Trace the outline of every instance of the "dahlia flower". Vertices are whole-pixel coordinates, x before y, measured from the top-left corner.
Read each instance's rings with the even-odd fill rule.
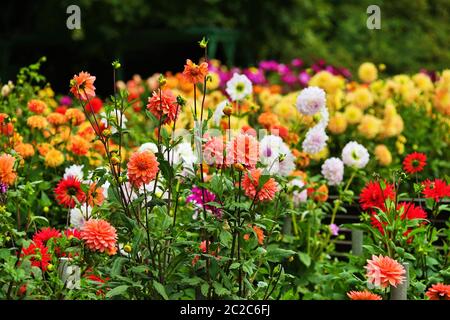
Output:
[[[73,227],[77,229],[81,229],[84,224],[86,220],[90,218],[92,214],[92,207],[84,205],[81,205],[80,208],[74,208],[70,210],[70,223]]]
[[[287,146],[279,136],[271,135],[266,135],[260,142],[260,159],[261,163],[265,165],[269,169],[269,173],[273,174],[277,173],[283,176],[288,176],[295,168],[294,157],[288,146]]]
[[[129,161],[127,166],[128,170],[128,178],[133,186],[139,188],[144,184],[148,184],[150,181],[154,180],[159,169],[159,163],[156,159],[155,155],[149,151],[142,152],[136,152],[132,154]]]
[[[117,127],[121,126],[121,129],[126,129],[126,124],[128,120],[125,115],[120,110],[116,109],[110,112],[109,119],[107,116],[105,112],[100,113],[100,126],[104,125],[104,128],[111,128],[111,133],[114,134],[118,132]]]
[[[450,300],[450,285],[447,285],[442,283],[438,283],[432,285],[425,294],[430,300]]]
[[[193,84],[202,83],[207,75],[208,73],[208,63],[204,62],[203,62],[199,65],[198,65],[194,63],[189,59],[187,59],[185,64],[183,73],[182,74],[185,79],[189,82]]]
[[[444,181],[440,179],[436,179],[432,181],[428,179],[422,183],[424,187],[423,193],[424,197],[429,199],[433,199],[437,202],[439,202],[442,198],[449,197],[450,197],[450,185],[449,185]]]
[[[376,286],[381,288],[385,288],[390,285],[395,287],[405,281],[405,269],[400,263],[393,259],[387,256],[378,255],[378,256],[372,255],[372,259],[367,261],[365,268],[367,272],[368,281]]]
[[[303,151],[306,152],[311,155],[316,154],[323,150],[326,146],[326,143],[328,139],[328,137],[325,132],[324,128],[320,126],[316,126],[314,127],[309,129],[304,140],[302,144]]]
[[[276,192],[278,192],[278,186],[276,182],[273,178],[269,178],[260,188],[259,184],[259,180],[262,174],[262,169],[253,169],[246,174],[242,182],[242,186],[245,192],[246,196],[257,201],[263,202],[264,201],[268,201],[272,200],[275,196]]]
[[[28,109],[32,112],[36,114],[42,114],[45,110],[47,107],[46,103],[44,101],[40,100],[32,99],[27,104]]]
[[[346,144],[342,151],[342,157],[344,164],[351,167],[360,168],[360,169],[365,167],[369,161],[369,154],[366,148],[360,144],[354,141],[351,141]]]
[[[186,198],[186,202],[188,203],[192,203],[199,207],[199,208],[203,208],[208,211],[213,213],[213,214],[219,218],[223,215],[220,209],[214,206],[206,204],[212,202],[216,202],[216,195],[208,190],[204,188],[203,189],[196,186],[194,186],[191,191],[191,194]]]
[[[45,165],[48,167],[55,168],[63,164],[65,159],[64,160],[64,155],[61,151],[54,149],[50,149],[46,154],[44,158]]]
[[[40,243],[44,245],[45,246],[50,239],[55,238],[59,238],[61,237],[61,233],[57,230],[55,228],[45,227],[47,228],[43,228],[39,231],[34,234],[33,239],[32,239],[34,243]]]
[[[44,244],[40,242],[36,243],[32,241],[27,248],[22,248],[21,257],[28,257],[31,263],[31,265],[39,268],[43,271],[46,271],[51,260],[51,256],[48,252],[48,248]]]
[[[156,92],[153,92],[152,96],[148,98],[147,108],[158,120],[162,121],[162,124],[167,124],[175,121],[177,116],[178,106],[176,98],[167,90],[163,90],[160,96],[160,94]]]
[[[81,230],[81,239],[85,241],[86,246],[93,251],[106,252],[110,255],[114,255],[117,251],[116,245],[117,237],[116,229],[112,226],[106,221],[101,219],[91,219],[85,222]]]
[[[97,78],[95,76],[91,76],[88,72],[81,72],[77,75],[75,75],[71,81],[70,85],[71,87],[70,92],[77,98],[84,100],[88,100],[95,97],[95,91],[94,82]]]
[[[150,151],[156,154],[158,152],[158,148],[155,143],[149,142],[141,145],[138,150],[140,152],[146,151]]]
[[[228,165],[237,164],[242,164],[246,168],[254,169],[258,160],[259,150],[259,143],[256,138],[250,135],[240,133],[227,143],[226,150],[226,161]]]
[[[3,183],[7,185],[12,185],[16,179],[17,175],[14,170],[15,158],[12,156],[8,154],[4,154],[0,155],[0,183]]]
[[[301,191],[295,190],[293,192],[293,202],[295,206],[299,206],[301,202],[302,203],[306,202],[308,195],[306,187],[305,189]],[[295,186],[301,189],[305,186],[305,184],[301,178],[296,178],[289,182],[289,185],[293,187]]]
[[[375,181],[369,181],[366,185],[362,190],[360,194],[360,198],[359,202],[363,210],[367,210],[377,208],[379,208],[384,211],[386,210],[385,203],[386,199],[394,200],[395,196],[395,191],[393,185],[385,182],[384,185],[386,186],[382,189],[379,182]]]
[[[74,208],[76,204],[75,197],[79,203],[84,203],[86,199],[86,195],[81,188],[81,182],[76,177],[70,176],[66,178],[64,178],[60,181],[54,191],[57,202],[62,205],[68,208]]]
[[[313,115],[319,112],[321,109],[326,108],[326,95],[324,90],[318,87],[309,87],[302,90],[298,96],[296,101],[296,105],[299,112],[305,115]]]
[[[351,291],[347,293],[347,296],[352,300],[382,300],[382,298],[381,296],[370,292],[366,290],[362,291]]]
[[[219,126],[221,121],[222,116],[224,116],[224,112],[223,111],[225,107],[229,104],[229,102],[226,98],[225,100],[221,101],[216,107],[212,117],[213,121],[216,126]]]
[[[328,159],[322,164],[321,171],[322,175],[328,180],[328,184],[332,186],[338,185],[342,182],[344,173],[344,165],[342,161],[338,158],[333,157]]]
[[[252,94],[253,88],[251,81],[245,75],[241,75],[234,73],[232,78],[226,83],[226,92],[230,97],[232,101],[239,101],[244,99],[248,96]]]
[[[224,162],[224,157],[225,159],[224,152],[225,147],[223,137],[219,136],[220,137],[211,137],[204,143],[203,148],[203,160],[209,165],[223,166]]]
[[[403,162],[403,168],[408,174],[412,174],[417,173],[422,171],[426,165],[427,158],[425,154],[423,153],[414,152],[406,156]]]

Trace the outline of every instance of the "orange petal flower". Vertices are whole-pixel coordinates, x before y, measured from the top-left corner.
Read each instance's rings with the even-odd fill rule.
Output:
[[[15,158],[8,154],[4,154],[0,156],[0,182],[1,182],[5,184],[12,185],[14,182],[17,176],[15,172],[14,173],[14,168]]]
[[[276,182],[273,178],[269,178],[259,190],[259,180],[262,173],[261,169],[254,169],[247,173],[242,182],[242,186],[245,191],[245,193],[250,199],[254,199],[258,201],[269,201],[273,199],[275,195],[278,190],[278,187]]]
[[[147,184],[153,180],[154,180],[159,169],[159,164],[155,156],[152,152],[148,151],[141,152],[137,152],[133,153],[129,161],[127,166],[128,170],[128,178],[130,182],[134,187],[138,188],[142,186],[143,184]]]
[[[86,246],[93,251],[106,252],[110,255],[114,255],[117,251],[116,244],[117,236],[116,229],[112,226],[106,221],[101,219],[91,219],[86,221],[81,230],[81,239],[85,241]]]
[[[372,254],[372,260],[367,260],[367,266],[364,267],[367,269],[367,275],[369,282],[373,284],[382,288],[385,288],[391,285],[395,287],[400,284],[405,280],[404,273],[405,275],[405,269],[400,263],[393,259],[389,257],[380,255],[378,257]]]
[[[430,288],[428,290],[425,294],[430,300],[450,300],[450,285],[446,285],[442,283],[437,283],[439,284],[435,284]]]
[[[351,291],[347,293],[347,296],[352,300],[382,300],[382,298],[381,296],[370,292],[366,290],[362,291]]]
[[[97,187],[96,183],[92,183],[88,191],[87,200],[88,204],[92,207],[96,206],[94,205],[101,206],[105,198],[103,192],[103,188],[101,187]]]
[[[46,103],[40,100],[33,99],[28,102],[27,106],[29,110],[37,114],[42,114],[45,110],[47,107]]]
[[[84,100],[88,100],[95,97],[95,91],[94,82],[96,78],[95,76],[91,76],[88,72],[80,72],[79,74],[74,76],[70,83],[71,87],[70,92],[77,98]]]
[[[182,74],[185,79],[186,80],[193,84],[195,84],[203,82],[208,72],[208,63],[204,62],[203,62],[199,65],[193,63],[190,59],[186,59],[186,64],[184,68],[183,74]]]

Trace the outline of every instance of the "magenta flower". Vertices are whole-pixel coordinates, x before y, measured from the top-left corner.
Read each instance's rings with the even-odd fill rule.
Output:
[[[340,228],[335,224],[333,223],[334,224],[330,224],[329,228],[330,227],[331,234],[334,236],[338,236]]]
[[[203,209],[203,207],[208,211],[212,212],[213,214],[219,218],[221,218],[222,214],[221,210],[218,208],[214,206],[209,205],[206,203],[212,202],[216,202],[216,195],[209,191],[209,190],[200,188],[196,186],[194,186],[191,191],[191,195],[190,195],[186,198],[186,202],[195,204],[199,208]],[[203,196],[203,192],[204,194],[204,199]]]

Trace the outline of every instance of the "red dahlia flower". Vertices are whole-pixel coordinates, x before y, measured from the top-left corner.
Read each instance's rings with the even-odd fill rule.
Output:
[[[428,198],[433,199],[437,202],[439,202],[442,198],[449,197],[450,197],[450,185],[449,185],[444,181],[440,179],[435,179],[434,181],[430,181],[428,178],[427,180],[423,182],[424,189],[423,192],[425,198]]]
[[[435,284],[430,288],[428,290],[425,294],[430,300],[450,300],[450,285],[446,285],[442,283],[437,283],[439,284]]]
[[[81,183],[76,177],[70,176],[69,177],[62,179],[58,184],[54,191],[56,195],[56,199],[58,203],[68,208],[74,208],[76,204],[74,197],[81,203],[85,202],[86,198],[86,195],[81,188]]]
[[[426,164],[427,156],[423,153],[414,152],[406,156],[403,162],[403,168],[407,173],[411,174],[421,172],[424,168]]]
[[[49,240],[53,238],[60,238],[61,234],[58,230],[54,228],[46,227],[47,228],[43,228],[33,236],[33,241],[36,243],[40,243],[44,245],[46,245]]]
[[[157,119],[162,120],[162,124],[166,124],[170,123],[175,120],[177,115],[178,105],[175,97],[168,91],[165,90],[160,94],[154,91],[152,96],[148,98],[147,108]]]
[[[29,257],[30,262],[31,260],[31,265],[34,266],[41,268],[41,270],[46,271],[49,264],[51,260],[51,257],[49,253],[48,255],[48,248],[43,245],[42,243],[38,243],[32,242],[27,248],[23,248],[22,250],[21,257]]]
[[[386,187],[382,189],[379,182],[375,181],[370,181],[366,185],[361,192],[359,201],[361,206],[363,210],[367,210],[377,208],[379,208],[384,211],[386,210],[385,206],[385,202],[388,198],[394,201],[395,193],[393,184],[385,183]]]

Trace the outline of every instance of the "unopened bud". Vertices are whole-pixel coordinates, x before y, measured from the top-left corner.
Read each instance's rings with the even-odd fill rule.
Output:
[[[114,165],[120,164],[120,158],[117,156],[113,156],[111,159],[111,163]]]
[[[244,166],[240,163],[236,163],[235,165],[234,163],[234,168],[239,171],[241,171],[241,172],[245,170]]]
[[[230,116],[231,116],[233,110],[232,107],[227,105],[227,106],[224,107],[223,112],[225,115]]]
[[[205,49],[207,47],[208,41],[204,36],[201,41],[198,42],[200,47],[201,48]]]
[[[119,69],[121,66],[120,62],[117,60],[115,60],[112,64],[113,68],[115,69]]]
[[[48,264],[47,269],[50,273],[51,272],[54,270],[54,265],[52,264]]]
[[[131,245],[127,244],[123,247],[125,252],[129,253],[133,250],[132,249]]]
[[[49,212],[49,207],[47,206],[46,205],[43,209],[44,212],[47,213]]]
[[[165,77],[161,74],[158,79],[158,80],[160,87],[163,87],[166,83],[167,81]]]
[[[109,137],[110,137],[112,133],[111,130],[107,129],[106,129],[104,130],[103,130],[102,134],[104,135],[102,136]]]

